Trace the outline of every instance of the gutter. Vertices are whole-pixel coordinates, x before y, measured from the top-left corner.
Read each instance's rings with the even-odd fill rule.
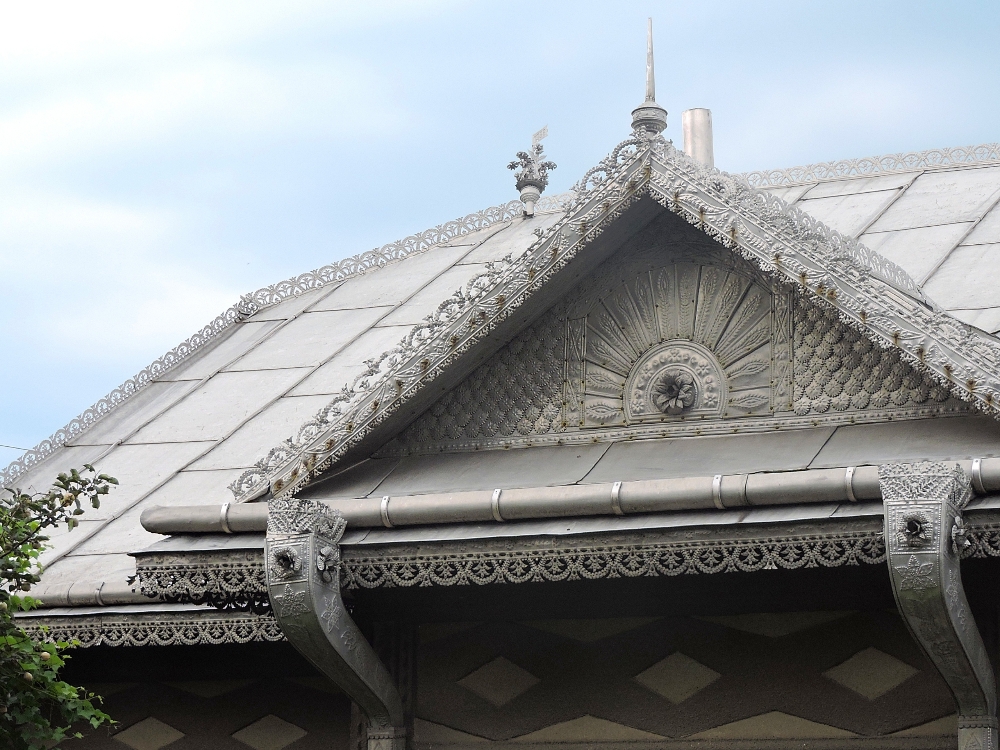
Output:
[[[519,521],[528,519],[612,515],[621,516],[644,513],[840,502],[877,501],[882,499],[877,465],[839,468],[617,482],[609,483],[359,498],[314,498],[341,512],[349,527],[390,528],[421,525]],[[162,534],[257,533],[266,532],[268,505],[262,502],[237,504],[155,507],[144,510],[139,520],[146,531]],[[971,478],[975,496],[1000,491],[1000,457],[958,462]]]

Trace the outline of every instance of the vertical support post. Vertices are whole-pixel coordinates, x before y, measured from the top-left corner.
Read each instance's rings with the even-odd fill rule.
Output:
[[[967,544],[962,512],[971,497],[970,481],[959,464],[928,463],[883,465],[878,468],[884,506],[885,532],[889,573],[897,606],[913,636],[948,684],[959,707],[958,750],[997,750],[996,686],[993,671],[981,636],[966,599],[960,572],[960,552]]]
[[[321,503],[293,498],[272,500],[269,509],[265,556],[265,569],[269,596],[279,626],[292,645],[355,702],[367,718],[367,750],[405,750],[405,723],[402,701],[391,675],[348,613],[340,593],[340,557],[339,542],[346,526],[344,519]]]

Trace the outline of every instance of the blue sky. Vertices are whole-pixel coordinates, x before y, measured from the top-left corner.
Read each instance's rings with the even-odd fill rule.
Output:
[[[29,3],[0,0],[0,346],[6,355],[0,373],[0,443],[29,448],[229,306],[239,294],[516,196],[506,164],[540,126],[548,124],[547,152],[559,165],[549,190],[563,191],[628,133],[629,113],[643,96],[645,17],[655,18],[658,100],[671,114],[666,135],[679,143],[679,112],[690,107],[713,109],[717,167],[735,171],[1000,140],[1000,9],[995,2],[751,2],[419,2],[311,2]],[[0,464],[20,451],[0,448]]]

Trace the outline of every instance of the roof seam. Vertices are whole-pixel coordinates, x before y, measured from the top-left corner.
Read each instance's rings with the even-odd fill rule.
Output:
[[[898,202],[915,182],[917,178],[926,173],[926,169],[915,173],[913,177],[904,185],[897,189],[897,194],[868,222],[854,235],[859,239]]]
[[[974,230],[983,220],[993,210],[1000,204],[1000,190],[998,190],[995,197],[987,208],[980,217],[973,221],[967,230],[952,247],[933,267],[924,277],[920,282],[921,287],[925,286],[952,254],[971,234]]]

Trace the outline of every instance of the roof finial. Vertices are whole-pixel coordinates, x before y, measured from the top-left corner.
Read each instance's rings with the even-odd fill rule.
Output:
[[[654,64],[653,42],[652,29],[652,19],[649,17],[647,28],[647,53],[646,76],[646,91],[645,102],[655,102],[655,87]]]
[[[652,19],[648,18],[647,30],[646,94],[644,103],[632,111],[633,119],[632,126],[637,135],[657,135],[667,127],[667,111],[655,102],[655,85],[652,28]]]
[[[541,141],[548,136],[548,129],[546,125],[532,136],[532,145],[530,151],[526,152],[522,151],[517,153],[517,160],[509,163],[508,168],[512,170],[520,170],[515,173],[516,183],[516,188],[520,193],[520,198],[525,207],[524,215],[529,217],[534,215],[534,207],[548,183],[548,172],[557,166],[554,162],[546,160]]]

